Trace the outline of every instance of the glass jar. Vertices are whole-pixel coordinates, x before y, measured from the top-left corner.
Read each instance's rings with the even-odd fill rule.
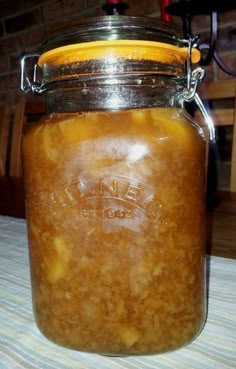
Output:
[[[186,87],[185,62],[188,57],[188,48],[173,30],[161,28],[151,19],[115,16],[83,20],[75,29],[53,37],[46,42],[38,63],[42,71],[42,83],[34,84],[36,92],[45,92],[47,113],[24,137],[23,150],[28,232],[34,313],[37,324],[42,333],[51,340],[66,347],[83,351],[112,355],[155,354],[179,348],[191,342],[201,332],[205,319],[205,187],[206,139],[202,128],[190,118],[184,109],[182,95]],[[192,50],[192,63],[199,59],[198,50]]]

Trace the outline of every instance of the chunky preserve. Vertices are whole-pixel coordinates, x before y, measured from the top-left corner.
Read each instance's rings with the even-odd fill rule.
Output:
[[[205,273],[204,269],[205,197],[205,141],[202,129],[188,118],[181,108],[169,107],[144,108],[74,113],[55,113],[47,115],[26,134],[23,147],[28,227],[34,311],[37,323],[41,331],[50,339],[64,346],[84,351],[116,355],[157,353],[175,349],[187,344],[197,336],[205,321]]]

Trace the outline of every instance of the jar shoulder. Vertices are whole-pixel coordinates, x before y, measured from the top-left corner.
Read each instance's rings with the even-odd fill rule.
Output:
[[[158,136],[163,137],[183,138],[183,136],[190,137],[198,136],[204,138],[203,130],[201,126],[190,117],[183,109],[171,108],[148,108],[146,109],[136,109],[113,111],[85,112],[83,113],[65,113],[45,115],[37,124],[33,125],[26,135],[29,139],[37,136],[54,134],[58,135],[58,139],[67,138],[73,138],[73,140],[82,140],[86,138],[91,138],[108,134],[126,135],[149,136],[154,138]]]

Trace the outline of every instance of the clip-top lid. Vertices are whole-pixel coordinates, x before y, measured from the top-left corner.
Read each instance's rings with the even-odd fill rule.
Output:
[[[140,60],[149,60],[167,63],[175,62],[182,63],[187,60],[188,54],[188,40],[181,39],[178,29],[174,27],[147,17],[111,16],[100,17],[83,19],[74,27],[51,36],[44,42],[43,52],[39,59],[38,63],[41,67],[45,63],[53,65],[60,65],[82,61],[101,59],[109,57]],[[200,58],[200,53],[197,49],[193,48],[192,53],[192,62],[197,63]]]

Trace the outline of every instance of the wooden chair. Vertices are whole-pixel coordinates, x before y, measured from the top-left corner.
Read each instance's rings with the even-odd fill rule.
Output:
[[[225,108],[223,103],[222,108],[212,108],[210,111],[211,115],[213,118],[215,126],[233,126],[232,145],[231,165],[230,178],[230,192],[236,192],[236,80],[232,79],[226,80],[215,81],[208,83],[203,83],[200,89],[199,93],[203,100],[208,100],[210,103],[215,101],[224,100],[225,103],[227,99],[233,100],[233,103],[230,108]],[[200,114],[201,113],[197,112],[195,117],[199,120],[200,119]]]
[[[10,122],[10,106],[8,105],[3,105],[5,106],[0,106],[0,176],[4,176],[6,173],[6,165],[8,146],[8,141]]]
[[[31,103],[27,103],[22,98],[16,105],[14,112],[10,112],[10,109],[8,105],[0,107],[0,215],[5,215],[17,217],[25,217],[24,196],[24,190],[22,174],[22,164],[21,151],[23,132],[29,128],[33,121],[37,120],[43,114],[44,108],[42,103],[37,104]]]

